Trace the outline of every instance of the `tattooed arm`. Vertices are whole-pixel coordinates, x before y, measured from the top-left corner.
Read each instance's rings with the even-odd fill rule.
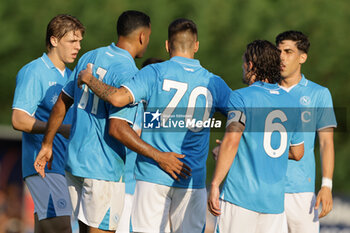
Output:
[[[117,88],[106,84],[96,78],[92,75],[92,68],[90,63],[89,62],[86,69],[81,71],[78,76],[78,86],[80,87],[84,84],[88,85],[91,91],[92,91],[101,99],[111,104],[116,107],[124,107],[124,106],[133,102],[133,97],[129,90],[124,87]]]

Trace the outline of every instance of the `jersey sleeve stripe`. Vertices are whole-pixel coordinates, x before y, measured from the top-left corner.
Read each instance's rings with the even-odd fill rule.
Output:
[[[110,116],[109,119],[115,118],[113,119],[119,119],[124,120],[130,124],[133,125],[133,122],[127,119],[120,117],[114,116]]]
[[[297,146],[305,143],[303,142],[305,141],[303,141],[299,143],[296,143],[292,144],[291,142],[290,146]]]
[[[62,88],[62,92],[66,95],[72,99],[75,99],[70,95],[63,89]]]
[[[337,128],[337,125],[326,125],[328,126],[324,126],[322,127],[317,129],[317,131],[318,131],[328,128]]]
[[[123,87],[127,89],[131,94],[133,98],[133,100],[132,104],[135,104],[135,98],[134,94],[131,90],[131,89],[124,85],[120,85]]]
[[[31,116],[34,116],[35,112],[32,113],[34,114],[31,114],[27,111],[23,109],[15,107],[11,108],[14,110],[14,109],[22,111]]]

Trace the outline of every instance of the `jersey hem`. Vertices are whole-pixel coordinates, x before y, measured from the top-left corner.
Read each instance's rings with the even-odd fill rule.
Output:
[[[170,187],[180,188],[191,189],[199,189],[206,188],[205,184],[203,185],[198,185],[200,186],[194,185],[177,185],[173,185],[159,180],[153,179],[146,179],[142,177],[136,176],[136,180],[143,181],[156,184],[162,185]]]
[[[281,209],[283,210],[273,211],[264,211],[260,209],[256,209],[248,207],[241,203],[236,202],[231,200],[226,199],[226,197],[224,196],[219,198],[225,201],[238,206],[246,209],[252,211],[259,213],[268,214],[280,214],[284,212],[284,208]]]
[[[46,171],[45,169],[45,173],[52,173],[59,174],[65,176],[65,171],[63,170],[50,170]],[[30,173],[29,173],[25,175],[22,176],[23,180],[24,179],[31,176],[38,175],[40,174],[36,172],[32,172]]]
[[[78,174],[69,169],[64,170],[70,173],[74,176],[84,178],[96,180],[110,181],[113,182],[120,182],[122,175],[121,176],[120,174],[118,179],[110,178],[108,176],[108,178],[100,176],[97,176],[93,177],[89,175],[85,174]],[[125,182],[123,181],[122,181],[123,183]]]

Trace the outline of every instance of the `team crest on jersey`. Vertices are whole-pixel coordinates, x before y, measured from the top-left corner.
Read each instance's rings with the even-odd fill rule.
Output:
[[[300,103],[303,105],[309,105],[311,102],[311,98],[308,96],[302,96],[300,99]]]

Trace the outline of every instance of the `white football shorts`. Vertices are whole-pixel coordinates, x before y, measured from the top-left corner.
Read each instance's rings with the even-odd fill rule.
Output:
[[[204,232],[206,217],[206,207],[207,193],[205,188],[201,189],[191,189],[170,187],[153,183],[141,181],[137,181],[136,184],[134,204],[132,215],[132,226],[134,232],[147,232],[158,233],[168,232],[183,233]]]
[[[220,201],[221,211],[221,215],[217,219],[214,232],[219,233],[281,233],[283,228],[284,214],[266,214],[253,211],[246,209],[226,201],[222,200]]]
[[[118,226],[116,233],[128,233],[132,232],[131,225],[131,214],[133,206],[134,198],[134,196],[135,195],[126,193],[125,195],[123,212],[122,213]]]
[[[116,230],[124,207],[125,184],[121,182],[115,182],[77,177],[66,171],[66,175],[70,196],[72,201],[73,211],[73,216],[77,218],[88,226],[104,230]]]
[[[316,201],[316,195],[312,192],[304,192],[302,193],[285,193],[285,207],[286,221],[287,223],[285,227],[288,227],[288,233],[319,233],[319,227],[318,210],[315,210],[314,208]]]

